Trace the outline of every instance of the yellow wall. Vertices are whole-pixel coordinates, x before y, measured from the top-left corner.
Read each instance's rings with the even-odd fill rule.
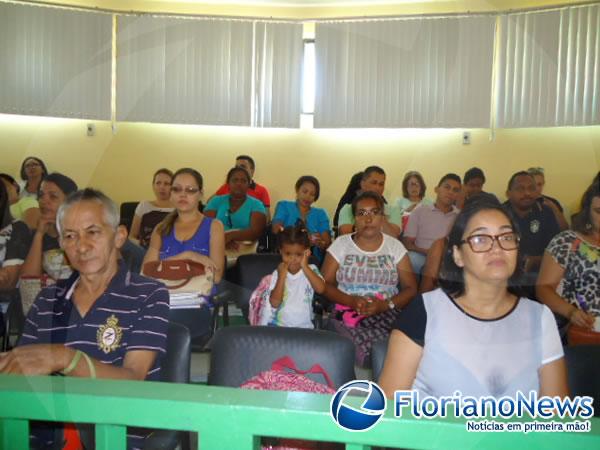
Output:
[[[151,175],[158,168],[164,166],[174,169],[188,165],[199,169],[205,178],[206,194],[210,195],[222,181],[237,154],[249,152],[257,161],[256,179],[268,186],[275,201],[292,197],[294,181],[302,174],[313,174],[321,180],[323,193],[319,204],[332,212],[350,176],[367,165],[379,164],[388,172],[387,197],[400,195],[399,187],[404,171],[417,169],[423,173],[431,196],[435,184],[444,173],[451,171],[461,174],[472,165],[480,166],[488,175],[487,189],[500,195],[504,193],[508,178],[513,172],[535,165],[545,166],[547,175],[547,193],[558,198],[573,210],[579,197],[600,167],[600,127],[497,130],[495,140],[490,140],[489,129],[472,130],[472,143],[466,146],[461,143],[462,130],[286,130],[120,123],[114,136],[109,122],[96,122],[96,136],[86,137],[85,121],[61,119],[27,118],[15,116],[0,116],[0,170],[16,174],[23,158],[28,155],[37,155],[45,161],[51,170],[59,170],[71,176],[81,185],[91,185],[102,189],[119,202],[151,197]]]
[[[71,176],[81,185],[90,185],[102,189],[119,202],[151,197],[151,174],[158,168],[164,166],[174,169],[184,166],[196,167],[204,175],[207,195],[211,194],[222,181],[237,154],[249,152],[257,161],[256,179],[269,186],[274,201],[293,197],[293,184],[298,176],[311,173],[320,179],[323,191],[319,204],[332,212],[351,175],[368,165],[379,164],[388,172],[387,196],[392,198],[400,194],[399,185],[405,170],[420,170],[429,186],[429,195],[433,196],[433,187],[444,173],[452,171],[462,175],[467,168],[477,165],[489,175],[486,189],[503,196],[508,178],[513,172],[535,165],[546,167],[547,193],[558,198],[573,211],[582,192],[600,167],[600,127],[497,130],[495,138],[491,141],[489,129],[472,130],[472,145],[463,146],[461,142],[462,130],[270,130],[243,128],[120,123],[114,135],[109,122],[96,122],[96,137],[86,137],[86,121],[0,115],[0,169],[16,175],[23,157],[34,154],[45,160],[51,170],[59,170]],[[60,3],[128,10],[169,11],[180,13],[230,14],[297,18],[494,10],[557,3],[542,0],[402,2],[395,6],[383,5],[325,8],[233,6],[186,1],[168,2],[157,0],[64,0]]]

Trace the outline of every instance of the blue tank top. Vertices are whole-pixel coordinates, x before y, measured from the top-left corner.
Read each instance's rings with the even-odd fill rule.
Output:
[[[189,240],[183,241],[176,240],[174,226],[169,235],[163,237],[159,256],[161,260],[174,256],[185,251],[193,251],[203,255],[210,256],[210,234],[211,224],[213,219],[205,216],[195,233]]]

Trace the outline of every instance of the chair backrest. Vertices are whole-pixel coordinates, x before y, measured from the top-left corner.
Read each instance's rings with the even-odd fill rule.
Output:
[[[18,290],[12,290],[9,292],[3,292],[2,301],[9,300],[4,319],[4,325],[0,324],[0,330],[3,330],[2,335],[2,344],[0,348],[0,351],[4,352],[10,349],[12,344],[16,343],[20,337],[24,327],[26,318],[24,314],[20,296]],[[0,320],[2,320],[2,315],[0,312]]]
[[[243,309],[248,307],[249,300],[252,292],[259,284],[262,278],[276,270],[281,260],[280,254],[264,254],[249,254],[239,256],[236,265],[233,269],[233,276],[229,281],[238,285],[243,288],[244,298],[237,299],[238,305]],[[308,263],[314,264],[318,266],[318,260],[312,256]]]
[[[280,327],[237,326],[219,329],[215,335],[212,346],[210,370],[207,384],[223,386],[238,387],[249,379],[263,371],[270,370],[273,362],[284,356],[289,356],[295,361],[298,368],[305,370],[316,364],[320,364],[329,375],[336,387],[355,379],[354,364],[354,345],[350,339],[334,333],[318,330]],[[315,381],[323,383],[322,376],[308,376]]]
[[[377,381],[378,380],[382,370],[387,352],[388,344],[388,338],[375,342],[372,347],[371,357],[372,369],[373,380]]]
[[[121,203],[120,208],[120,224],[125,226],[129,233],[132,221],[134,216],[135,210],[139,202],[127,202]]]
[[[184,326],[178,323],[170,322],[169,324],[167,338],[167,350],[161,366],[161,381],[176,383],[190,383],[191,348],[190,331]]]
[[[241,255],[237,260],[235,272],[233,281],[242,287],[251,291],[256,288],[263,277],[273,272],[281,261],[280,255],[276,254],[248,254],[246,255]]]
[[[600,345],[578,345],[564,347],[566,364],[568,371],[568,379],[570,391],[573,396],[580,395],[586,395],[594,398],[594,408],[596,417],[600,417]]]
[[[124,262],[130,271],[137,274],[141,273],[142,269],[143,260],[147,251],[142,247],[136,244],[127,238],[124,244],[121,248],[120,252]]]

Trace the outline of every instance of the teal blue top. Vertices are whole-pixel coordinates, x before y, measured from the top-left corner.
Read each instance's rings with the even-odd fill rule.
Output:
[[[225,231],[250,228],[251,220],[251,216],[253,212],[259,212],[265,215],[265,208],[261,201],[246,195],[246,199],[237,211],[231,213],[230,206],[230,194],[216,196],[211,199],[205,207],[204,211],[215,211],[217,219],[223,223]]]

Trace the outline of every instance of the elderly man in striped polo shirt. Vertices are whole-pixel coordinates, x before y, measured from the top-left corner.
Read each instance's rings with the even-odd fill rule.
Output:
[[[92,189],[85,189],[71,194],[59,209],[57,221],[61,244],[74,270],[72,277],[41,291],[28,315],[23,333],[16,348],[10,352],[0,355],[0,373],[13,373],[29,375],[44,375],[59,373],[70,376],[139,380],[159,380],[161,355],[165,353],[169,306],[169,294],[163,284],[128,271],[124,264],[118,262],[119,250],[127,238],[126,230],[119,223],[119,215],[115,203],[100,192]]]

